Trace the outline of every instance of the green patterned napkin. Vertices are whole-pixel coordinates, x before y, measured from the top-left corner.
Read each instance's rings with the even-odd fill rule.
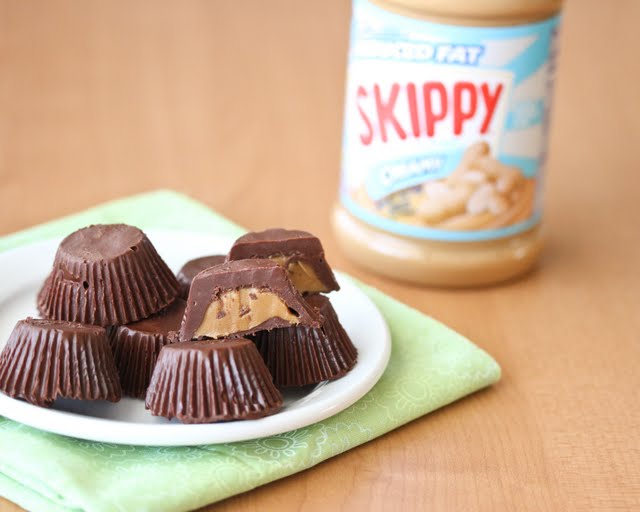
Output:
[[[32,511],[186,511],[229,497],[302,470],[375,438],[410,421],[497,381],[500,376],[500,367],[489,355],[449,328],[370,287],[359,285],[374,302],[388,321],[393,340],[391,360],[381,380],[364,398],[346,410],[322,422],[280,435],[246,442],[177,448],[137,447],[84,441],[39,431],[0,417],[0,495]],[[145,228],[173,228],[236,236],[242,229],[196,202],[173,192],[159,191],[113,202],[0,239],[0,251],[45,238],[61,236],[90,223],[125,222]]]

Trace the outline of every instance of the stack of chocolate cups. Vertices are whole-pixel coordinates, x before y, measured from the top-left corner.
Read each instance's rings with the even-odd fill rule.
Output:
[[[297,325],[283,328],[257,331],[252,337],[274,378],[274,382],[281,387],[300,387],[340,378],[353,368],[357,360],[357,351],[342,325],[328,297],[321,294],[339,290],[339,286],[332,270],[326,260],[320,240],[307,232],[295,230],[272,229],[261,232],[250,233],[239,238],[229,252],[229,260],[240,260],[246,258],[268,258],[277,262],[286,269],[293,284],[304,297],[308,305],[317,311],[320,319],[320,326]]]
[[[125,344],[122,325],[134,326],[127,332],[134,332],[136,323],[164,315],[177,298],[179,288],[176,278],[143,232],[135,227],[122,224],[88,226],[73,233],[64,239],[57,250],[52,269],[37,297],[37,306],[44,319],[28,319],[18,322],[7,345],[0,356],[0,390],[13,397],[22,398],[36,405],[49,406],[59,397],[86,400],[105,399],[118,402],[122,394],[137,396],[141,395],[139,379],[130,379],[126,368],[134,363],[137,367],[135,373],[144,373],[141,369],[154,364],[159,348],[141,342],[135,351],[136,357],[123,362],[121,345]],[[182,311],[174,324],[179,325]],[[115,360],[110,346],[114,346]]]

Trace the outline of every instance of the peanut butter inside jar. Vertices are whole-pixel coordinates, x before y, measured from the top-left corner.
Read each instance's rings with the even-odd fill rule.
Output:
[[[535,265],[544,244],[541,231],[542,181],[546,164],[546,147],[555,63],[558,18],[562,3],[557,0],[397,0],[381,1],[355,0],[347,83],[340,196],[331,219],[340,246],[351,259],[372,272],[410,282],[438,286],[463,287],[499,283],[525,273]]]

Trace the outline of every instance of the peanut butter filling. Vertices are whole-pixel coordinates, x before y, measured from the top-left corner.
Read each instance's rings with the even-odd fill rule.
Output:
[[[292,324],[298,324],[298,318],[278,295],[268,290],[251,287],[225,291],[208,306],[201,324],[195,332],[195,337],[202,337],[219,338],[251,329],[272,318],[278,317]]]
[[[295,288],[301,293],[311,292],[310,293],[327,291],[327,287],[323,282],[319,280],[315,271],[309,264],[299,260],[292,261],[286,266],[287,257],[283,255],[269,257],[281,266],[286,267],[290,279]]]

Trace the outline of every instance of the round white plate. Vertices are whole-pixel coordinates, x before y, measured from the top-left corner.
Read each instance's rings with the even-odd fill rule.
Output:
[[[38,407],[0,393],[0,415],[42,430],[89,440],[126,444],[161,446],[180,446],[240,441],[273,435],[309,425],[338,413],[358,400],[370,390],[381,376],[389,360],[391,343],[388,328],[381,314],[367,296],[350,282],[337,275],[342,290],[331,294],[331,300],[344,326],[358,350],[358,361],[355,367],[342,379],[292,391],[284,390],[285,406],[277,414],[261,419],[210,424],[184,425],[175,420],[170,421],[152,416],[145,408],[142,400],[123,398],[119,403],[82,401],[58,399],[51,409]],[[35,307],[36,295],[50,269],[60,239],[37,243],[0,254],[0,349],[4,346],[16,322],[28,316],[39,316]],[[149,230],[147,234],[170,267],[176,272],[187,260],[204,255],[227,252],[233,240],[199,234],[162,230]]]

